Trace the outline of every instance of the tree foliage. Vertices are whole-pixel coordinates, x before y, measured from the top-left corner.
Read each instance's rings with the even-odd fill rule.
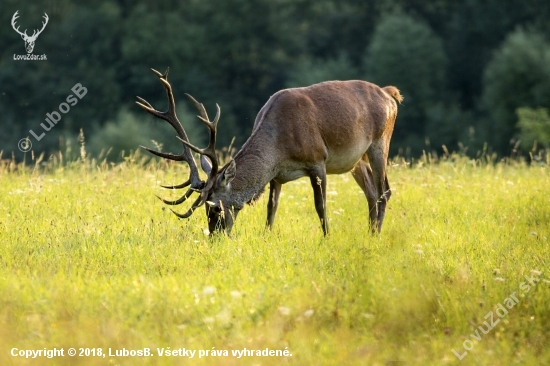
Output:
[[[359,73],[346,54],[340,54],[337,58],[325,60],[305,58],[296,62],[289,74],[286,85],[288,87],[302,87],[329,80],[351,80],[359,78]]]
[[[502,45],[495,53],[493,58],[487,66],[484,76],[484,90],[483,99],[490,118],[490,124],[486,127],[501,149],[505,149],[511,139],[518,132],[515,127],[517,121],[515,111],[521,107],[529,107],[534,108],[543,107],[550,108],[550,45],[541,34],[519,28],[508,36]]]
[[[151,118],[130,116],[143,114],[133,103],[137,94],[161,109],[166,108],[166,97],[157,79],[148,71],[151,67],[161,71],[171,66],[170,81],[173,86],[178,108],[189,108],[183,93],[191,93],[211,111],[218,102],[222,109],[219,138],[220,145],[227,145],[234,135],[241,145],[250,133],[256,114],[272,94],[285,87],[306,85],[324,80],[362,78],[376,83],[396,85],[404,94],[405,101],[400,110],[392,145],[395,149],[411,147],[417,153],[426,146],[424,141],[429,139],[432,149],[445,144],[452,150],[459,144],[488,143],[502,153],[507,153],[507,143],[517,134],[515,110],[521,107],[549,107],[548,51],[550,5],[549,1],[448,0],[426,1],[412,0],[222,0],[218,1],[188,0],[146,0],[136,3],[125,0],[50,0],[43,2],[5,1],[0,2],[0,129],[0,150],[17,152],[17,141],[38,129],[48,113],[56,111],[76,83],[84,85],[89,91],[43,139],[32,144],[35,150],[56,151],[61,138],[74,137],[82,127],[86,136],[99,135],[94,141],[116,142],[106,136],[126,127],[130,121]],[[16,61],[12,56],[25,53],[21,37],[10,28],[11,18],[17,9],[20,15],[18,25],[31,31],[40,25],[45,11],[51,20],[37,41],[34,54],[47,54],[47,61]]]
[[[404,102],[399,111],[399,120],[395,133],[398,140],[405,141],[415,147],[421,147],[421,142],[427,134],[426,123],[430,109],[436,104],[442,100],[441,96],[445,88],[445,78],[446,58],[441,40],[430,28],[427,24],[403,13],[397,13],[384,16],[375,30],[365,58],[366,79],[374,82],[382,86],[389,85],[394,85],[398,87],[404,97]]]

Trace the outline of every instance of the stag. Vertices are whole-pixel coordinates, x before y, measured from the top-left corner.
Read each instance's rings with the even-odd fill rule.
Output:
[[[207,126],[210,135],[208,147],[201,149],[191,144],[176,114],[173,92],[168,80],[168,69],[164,74],[152,69],[164,86],[169,103],[167,112],[158,111],[142,98],[136,103],[146,111],[170,123],[176,131],[184,151],[179,156],[142,147],[153,154],[166,159],[187,162],[190,168],[190,178],[182,184],[162,187],[173,189],[189,187],[180,199],[170,201],[157,196],[167,205],[179,205],[197,191],[199,195],[184,215],[171,210],[180,218],[189,218],[197,208],[205,204],[210,233],[223,230],[229,235],[240,210],[246,205],[257,199],[268,183],[270,188],[267,209],[266,226],[272,228],[283,184],[305,176],[309,177],[313,189],[315,206],[324,235],[328,235],[329,229],[326,211],[326,174],[339,174],[350,172],[365,194],[368,203],[371,232],[380,232],[384,221],[386,205],[391,195],[386,170],[389,146],[397,113],[397,103],[404,99],[394,86],[381,87],[364,81],[329,81],[302,88],[285,89],[274,94],[262,108],[256,117],[252,133],[242,147],[226,165],[220,168],[215,149],[217,125],[220,117],[219,105],[214,120],[210,121],[204,106],[190,95],[186,95],[199,111],[199,119]],[[201,180],[191,151],[200,154],[201,167],[207,174],[206,181]]]
[[[16,29],[16,19],[19,17],[17,9],[12,18],[11,24],[14,30],[19,34],[20,34],[25,43],[25,47],[28,54],[32,53],[34,48],[36,39],[42,32],[45,28],[47,24],[49,19],[47,13],[42,17],[46,20],[42,24],[42,28],[39,30],[34,30],[32,35],[30,36],[27,35],[27,29],[23,32],[19,31],[19,25]]]

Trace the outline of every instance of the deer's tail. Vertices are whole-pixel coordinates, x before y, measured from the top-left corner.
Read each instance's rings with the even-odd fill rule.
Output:
[[[393,86],[387,86],[382,88],[384,91],[400,103],[403,101],[404,97],[402,96],[397,88]]]

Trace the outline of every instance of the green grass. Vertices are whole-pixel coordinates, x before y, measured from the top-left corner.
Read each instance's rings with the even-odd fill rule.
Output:
[[[183,167],[126,162],[115,166],[73,163],[44,169],[0,168],[0,365],[148,364],[175,365],[393,365],[475,365],[550,364],[550,276],[549,272],[550,202],[550,168],[515,164],[477,165],[462,157],[434,164],[417,164],[412,168],[393,166],[388,175],[394,190],[381,236],[370,236],[366,199],[349,174],[329,177],[328,210],[332,234],[324,239],[314,208],[311,188],[307,179],[285,184],[273,232],[264,230],[266,196],[240,213],[232,237],[207,237],[204,211],[200,210],[189,220],[178,220],[154,195],[177,197],[159,187],[160,183],[180,183],[187,175]],[[484,316],[515,291],[519,295],[520,284],[535,270],[541,281],[515,305],[494,329],[480,339],[460,362],[453,352],[464,353],[463,342],[485,321]],[[130,349],[151,348],[155,357],[72,357],[27,359],[9,356],[12,349],[75,348]],[[157,348],[205,350],[286,349],[292,357],[194,357],[156,357]]]

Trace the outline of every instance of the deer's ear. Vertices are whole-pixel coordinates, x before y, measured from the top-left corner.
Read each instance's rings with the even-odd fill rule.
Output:
[[[205,155],[201,155],[200,158],[200,160],[201,166],[204,172],[209,176],[212,168],[212,165],[210,161]]]
[[[221,181],[224,186],[226,186],[235,178],[236,172],[236,164],[234,160],[231,160],[231,161],[225,169],[224,169]]]

